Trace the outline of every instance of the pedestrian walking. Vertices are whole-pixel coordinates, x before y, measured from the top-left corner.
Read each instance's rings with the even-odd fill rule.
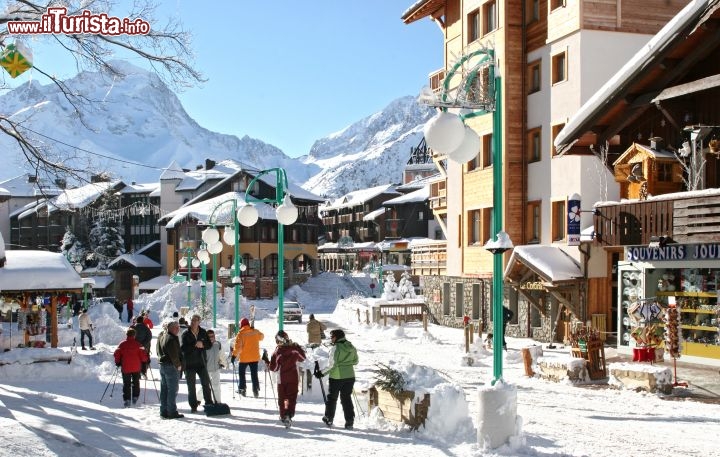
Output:
[[[275,339],[277,346],[268,364],[268,370],[278,372],[277,379],[277,390],[280,419],[288,428],[291,425],[295,412],[297,400],[299,379],[298,372],[298,364],[306,359],[306,355],[304,351],[298,344],[291,341],[287,333],[283,331],[280,331],[276,334]]]
[[[324,336],[324,332],[327,328],[325,324],[315,318],[314,314],[310,314],[308,322],[306,326],[306,330],[308,335],[308,344],[312,347],[316,347],[320,345]]]
[[[503,349],[507,351],[507,344],[505,338],[506,328],[508,323],[512,320],[514,316],[514,312],[510,309],[506,307],[503,307],[503,320],[502,324],[503,324],[502,330],[503,330],[502,334],[503,340]]]
[[[86,309],[83,309],[78,320],[81,333],[81,348],[86,351],[85,341],[85,337],[88,336],[90,350],[94,350],[92,332],[93,328],[93,324],[88,312]]]
[[[135,338],[137,342],[143,346],[148,354],[150,354],[150,349],[152,337],[152,332],[145,324],[142,316],[138,316],[135,322],[131,328],[134,328],[136,333]],[[145,365],[144,363],[141,370],[141,374],[145,379],[148,366],[147,362]]]
[[[322,383],[322,376],[329,375],[329,389],[325,406],[325,414],[321,420],[328,426],[332,426],[338,398],[339,397],[343,409],[345,421],[345,429],[352,429],[354,425],[354,409],[352,396],[355,380],[354,366],[358,364],[358,356],[356,348],[346,339],[344,331],[340,329],[330,331],[331,345],[329,356],[329,364],[325,371],[315,373]]]
[[[231,363],[234,363],[236,359],[240,361],[238,369],[239,380],[238,391],[241,395],[246,396],[246,381],[245,376],[247,368],[250,367],[251,380],[254,398],[259,396],[258,362],[260,358],[260,343],[264,338],[264,334],[260,331],[251,327],[247,318],[243,318],[240,323],[241,327],[237,334],[233,348]]]
[[[211,345],[206,330],[200,327],[200,316],[196,314],[192,316],[189,328],[182,334],[181,341],[181,349],[185,372],[185,378],[188,390],[188,401],[191,408],[191,412],[196,412],[198,407],[202,403],[197,399],[196,390],[196,377],[199,377],[205,403],[210,404],[214,404],[210,388],[210,380],[206,364],[206,351]]]
[[[207,370],[215,397],[216,402],[222,402],[221,398],[220,379],[220,369],[224,369],[227,365],[227,361],[220,342],[216,340],[215,332],[210,328],[207,333],[211,346],[206,350],[207,360]]]
[[[122,378],[123,382],[123,400],[125,408],[136,404],[140,394],[140,383],[141,369],[144,364],[149,362],[149,357],[144,347],[135,340],[136,332],[134,328],[129,328],[126,332],[126,339],[120,343],[114,353],[114,359],[117,367],[121,367]]]
[[[126,303],[127,317],[127,321],[129,324],[132,320],[134,305],[132,298],[128,298],[128,299]]]
[[[173,419],[182,418],[185,416],[177,411],[176,399],[178,394],[180,374],[182,369],[180,346],[178,335],[180,329],[178,323],[174,321],[170,321],[166,326],[168,327],[159,334],[156,345],[156,350],[160,365],[161,386],[160,391],[160,416],[164,419]]]

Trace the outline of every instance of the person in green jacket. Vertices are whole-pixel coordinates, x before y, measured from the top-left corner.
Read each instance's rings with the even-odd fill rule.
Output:
[[[355,416],[352,395],[355,379],[354,366],[358,364],[358,353],[352,343],[346,340],[344,330],[336,329],[330,332],[332,346],[329,355],[329,365],[320,377],[329,374],[329,389],[325,406],[325,414],[321,420],[329,427],[331,426],[335,415],[338,395],[343,409],[345,421],[345,429],[352,429]]]

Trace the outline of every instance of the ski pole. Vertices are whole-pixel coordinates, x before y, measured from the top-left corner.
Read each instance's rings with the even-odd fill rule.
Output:
[[[154,388],[158,401],[160,401],[160,399],[156,383],[152,369],[153,368],[148,368],[148,370],[150,373],[152,380]],[[147,383],[147,379],[146,377],[146,381]]]
[[[360,403],[356,393],[355,389],[353,389],[352,394],[354,400],[358,409],[359,409],[361,415],[364,416],[365,416],[365,412]]]
[[[275,391],[273,378],[272,373],[268,373],[270,378],[271,385],[271,389],[273,396],[273,400],[275,403],[278,410],[278,415],[280,412],[280,410],[279,403],[276,396],[275,395]]]
[[[236,363],[232,362],[233,369],[233,374],[232,379],[233,385],[232,389],[233,395],[233,400],[235,399],[236,383],[235,377],[236,373],[235,364]]]
[[[101,403],[104,398],[105,394],[106,394],[111,382],[116,378],[119,368],[120,367],[116,367],[116,369],[108,383],[101,397],[100,401]],[[113,387],[114,389],[114,384]]]
[[[266,408],[267,404],[267,386],[268,372],[268,368],[266,364],[265,368],[265,372],[264,385],[265,383],[264,392],[264,405]]]
[[[323,398],[325,404],[326,402],[327,404],[327,399],[322,378],[321,371],[319,367],[319,363],[316,359],[315,364],[315,372],[314,372],[319,381]]]

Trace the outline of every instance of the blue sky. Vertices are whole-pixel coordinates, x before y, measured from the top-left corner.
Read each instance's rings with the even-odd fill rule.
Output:
[[[193,35],[195,65],[207,79],[206,83],[178,94],[187,112],[202,126],[213,131],[241,136],[248,135],[279,147],[291,157],[307,154],[313,142],[380,110],[397,97],[417,94],[428,82],[428,74],[442,67],[442,33],[429,18],[406,26],[399,17],[415,0],[359,0],[353,1],[319,0],[304,2],[287,0],[265,1],[226,1],[204,2],[177,0],[162,3],[157,15],[159,20],[175,15]],[[67,69],[57,71],[57,75],[72,76],[71,61]],[[35,62],[47,71],[47,66],[37,60],[44,57],[36,52]],[[119,8],[113,14],[123,17]],[[23,75],[15,81],[24,82]]]

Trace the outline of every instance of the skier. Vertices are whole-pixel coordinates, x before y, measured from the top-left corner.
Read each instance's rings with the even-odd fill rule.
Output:
[[[354,365],[358,364],[358,356],[356,348],[350,342],[346,340],[344,330],[336,329],[330,332],[332,346],[329,355],[329,365],[324,373],[319,371],[315,374],[321,382],[324,375],[329,374],[329,390],[325,407],[325,414],[321,419],[328,427],[332,426],[336,408],[338,396],[339,396],[343,409],[345,421],[345,429],[353,429],[355,413],[352,398],[352,394],[355,381]]]
[[[275,337],[277,346],[270,360],[268,362],[266,351],[263,356],[269,370],[278,372],[277,379],[277,390],[280,419],[284,423],[286,427],[290,427],[295,413],[295,409],[297,401],[299,376],[298,375],[298,363],[305,360],[306,355],[302,348],[296,343],[292,342],[286,332],[280,330]]]
[[[241,328],[237,335],[234,343],[231,361],[234,365],[235,360],[239,359],[238,373],[239,377],[238,391],[242,396],[246,396],[246,380],[245,376],[247,367],[250,368],[251,379],[254,397],[259,397],[259,381],[257,372],[260,355],[259,344],[264,338],[264,334],[260,331],[251,327],[248,318],[243,318],[240,323]]]
[[[124,406],[129,407],[131,403],[131,393],[132,395],[132,405],[136,404],[140,394],[140,378],[142,366],[149,362],[149,357],[143,346],[135,339],[136,332],[134,328],[129,328],[126,332],[126,338],[117,348],[114,353],[114,359],[117,367],[122,367],[123,393]]]

